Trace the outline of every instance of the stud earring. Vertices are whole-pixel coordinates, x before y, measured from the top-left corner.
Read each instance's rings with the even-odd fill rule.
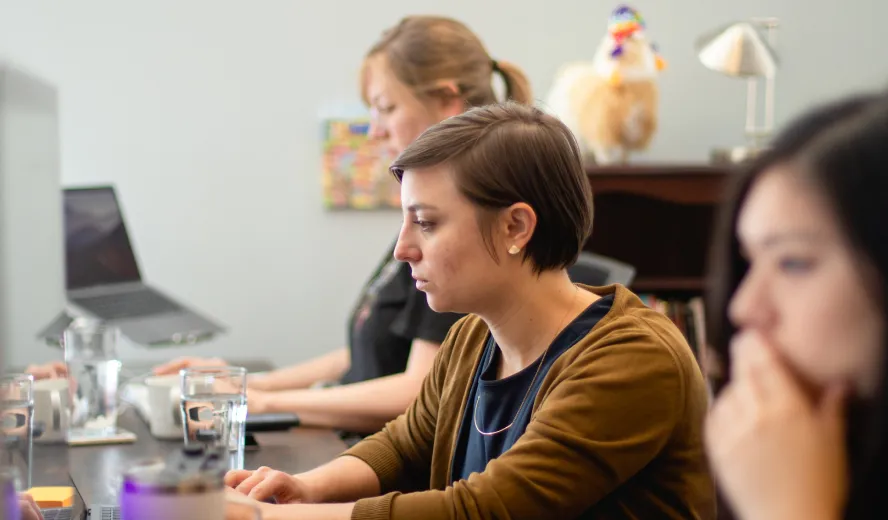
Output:
[[[518,246],[514,245],[512,245],[509,249],[508,251],[510,255],[515,255],[520,252],[520,248]]]

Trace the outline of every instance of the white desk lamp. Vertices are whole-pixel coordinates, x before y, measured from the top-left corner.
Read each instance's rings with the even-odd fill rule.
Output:
[[[746,146],[732,148],[727,150],[719,149],[713,151],[713,162],[738,162],[754,155],[763,148],[763,142],[772,134],[774,123],[774,81],[778,66],[778,60],[774,47],[774,33],[779,23],[776,18],[759,18],[748,21],[735,22],[717,29],[699,38],[696,43],[696,51],[699,59],[709,69],[734,77],[745,78],[747,82]],[[757,121],[758,103],[757,97],[758,83],[763,78],[765,82],[764,111],[764,123],[760,126]],[[758,27],[766,28],[767,36],[763,37]]]

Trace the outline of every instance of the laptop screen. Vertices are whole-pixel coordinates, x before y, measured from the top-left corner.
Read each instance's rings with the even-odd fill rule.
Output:
[[[140,274],[113,187],[100,188],[73,188],[64,190],[64,217],[66,264],[66,285],[69,290],[73,289],[126,282],[140,281]]]

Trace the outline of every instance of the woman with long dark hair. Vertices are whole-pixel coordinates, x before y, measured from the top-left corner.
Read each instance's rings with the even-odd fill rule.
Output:
[[[888,506],[882,492],[886,474],[886,420],[888,413],[886,337],[888,280],[888,96],[860,95],[819,107],[796,120],[775,139],[771,149],[754,160],[736,177],[714,246],[708,318],[713,347],[723,362],[724,379],[716,382],[717,396],[706,425],[707,450],[723,497],[732,516],[745,519],[792,519],[885,518]]]

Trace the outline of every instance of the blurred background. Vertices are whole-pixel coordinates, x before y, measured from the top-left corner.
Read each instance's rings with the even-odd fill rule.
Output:
[[[566,62],[591,59],[607,27],[607,17],[617,3],[561,0],[341,1],[330,2],[209,0],[130,2],[107,0],[0,0],[0,57],[55,86],[58,93],[60,183],[64,186],[114,184],[144,278],[223,323],[229,332],[203,345],[169,348],[125,347],[123,357],[151,361],[182,355],[259,356],[284,364],[305,359],[346,343],[346,320],[362,284],[394,238],[401,218],[398,210],[330,211],[324,204],[321,181],[321,120],[330,114],[361,111],[357,74],[365,52],[383,30],[409,14],[444,14],[460,19],[481,36],[493,57],[518,63],[529,75],[538,99],[543,100],[559,67]],[[884,41],[876,23],[888,18],[888,3],[865,0],[743,0],[637,0],[633,4],[647,19],[648,33],[670,65],[660,78],[659,128],[648,150],[632,157],[638,163],[705,163],[712,148],[742,142],[746,83],[707,70],[694,55],[697,36],[732,20],[774,15],[781,23],[776,46],[782,59],[776,83],[776,126],[820,100],[853,90],[884,85]],[[53,317],[27,316],[31,332],[5,339],[6,363],[19,366],[60,357],[34,337],[38,323]],[[26,211],[27,204],[11,204],[9,189],[4,194],[7,211]],[[44,307],[57,305],[50,294]]]

